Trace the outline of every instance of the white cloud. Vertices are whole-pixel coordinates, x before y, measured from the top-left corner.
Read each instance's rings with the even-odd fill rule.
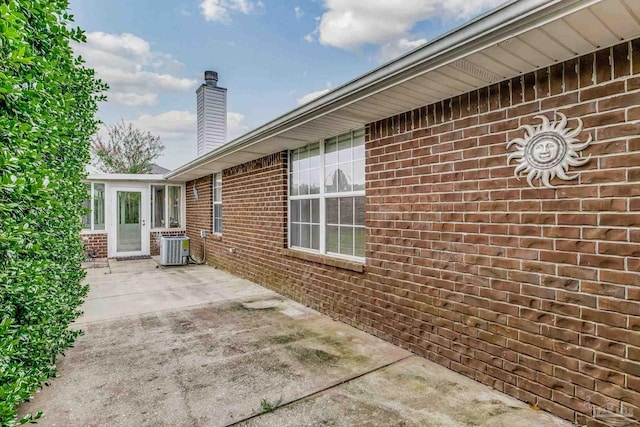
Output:
[[[151,115],[145,114],[132,121],[135,126],[142,130],[147,131],[159,135],[161,139],[170,138],[193,138],[192,144],[195,148],[196,122],[197,122],[196,115],[188,111],[169,111],[156,115]]]
[[[265,7],[264,6],[261,0],[256,1],[246,0],[203,0],[200,4],[200,8],[205,20],[227,23],[231,22],[231,13],[237,13],[248,14],[256,9]]]
[[[299,6],[295,6],[294,9],[295,14],[296,18],[296,19],[300,19],[304,14],[304,12]]]
[[[504,0],[369,0],[365,2],[358,0],[326,0],[326,6],[328,11],[323,14],[317,28],[318,38],[321,44],[349,50],[355,49],[364,44],[382,45],[395,42],[402,38],[408,38],[408,34],[417,22],[432,18],[447,19],[468,19],[481,12],[504,2]]]
[[[380,47],[377,56],[378,62],[386,62],[398,57],[402,54],[418,47],[422,45],[428,41],[425,39],[409,40],[405,38],[400,39],[392,42],[387,43]]]
[[[304,40],[308,42],[313,42],[314,40],[315,33],[313,32],[306,35],[305,34]]]
[[[197,81],[181,76],[184,67],[181,63],[165,53],[153,51],[147,41],[130,33],[114,34],[99,32],[87,33],[87,42],[73,46],[76,53],[84,58],[88,66],[94,68],[98,77],[107,83],[110,88],[108,95],[110,101],[127,106],[154,105],[160,93],[167,91],[181,92],[193,89]]]
[[[227,140],[230,141],[244,134],[250,130],[250,126],[249,126],[244,122],[245,118],[243,114],[235,112],[227,112]]]
[[[297,99],[297,103],[299,106],[307,103],[325,94],[331,90],[329,87],[328,88],[308,93]]]
[[[127,93],[117,92],[112,92],[109,96],[108,100],[127,106],[149,106],[153,105],[157,103],[157,94],[150,93],[146,94]]]

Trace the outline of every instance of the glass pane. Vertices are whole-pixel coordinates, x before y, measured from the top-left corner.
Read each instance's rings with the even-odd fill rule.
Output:
[[[356,145],[356,141],[360,141],[361,140],[364,144],[365,133],[365,129],[363,128],[352,132],[353,133],[354,145]]]
[[[353,208],[354,198],[350,197],[346,198],[340,198],[339,201],[340,207],[339,205],[340,225],[352,225],[354,222],[354,212]]]
[[[338,249],[339,249],[338,245],[339,235],[338,226],[326,226],[326,251],[331,252],[338,253]]]
[[[291,152],[291,171],[299,171],[300,167],[299,166],[299,150],[294,150],[292,151]]]
[[[309,168],[319,168],[320,166],[320,157],[319,144],[313,144],[315,145],[309,147]]]
[[[310,194],[319,194],[320,192],[320,168],[316,168],[314,169],[309,170],[309,186],[310,186],[309,190]]]
[[[351,153],[351,133],[349,133],[338,136],[338,160],[340,163],[347,162],[352,160]]]
[[[334,198],[327,198],[325,203],[326,209],[326,216],[325,220],[327,224],[338,224],[338,200],[340,199]]]
[[[325,165],[332,165],[338,163],[337,142],[336,137],[325,140]]]
[[[117,207],[118,211],[117,218],[117,243],[116,248],[117,252],[133,252],[142,250],[142,242],[140,218],[141,204],[141,192],[136,192],[117,191]]]
[[[298,169],[295,170],[303,171],[301,170],[306,170],[309,168],[308,153],[308,149],[305,147],[298,149],[298,162],[297,160]]]
[[[291,202],[290,221],[293,222],[299,222],[300,220],[300,200],[292,200]]]
[[[151,186],[151,201],[152,223],[152,228],[165,228],[165,186],[164,185],[160,186]]]
[[[296,173],[299,174],[299,179],[298,183],[299,185],[298,190],[298,194],[301,195],[308,195],[309,193],[309,171],[305,169],[305,170]]]
[[[351,161],[351,132],[343,135],[338,136],[338,162],[342,163]]]
[[[83,229],[91,230],[91,184],[84,184],[87,194],[86,198],[82,201],[82,206],[85,210],[86,213],[82,216],[81,220],[83,225]]]
[[[311,202],[311,222],[317,224],[319,224],[320,220],[320,200],[318,199],[312,199]]]
[[[353,163],[353,191],[358,191],[365,190],[365,164],[364,160],[360,160]]]
[[[216,173],[215,175],[214,173],[214,201],[218,202],[222,201],[222,197],[221,188],[222,184],[221,175],[220,173]]]
[[[310,248],[311,246],[311,239],[310,228],[311,226],[307,224],[301,224],[300,227],[300,246],[306,248]]]
[[[329,193],[333,193],[338,192],[339,186],[338,174],[337,170],[337,166],[325,166],[325,192]]]
[[[169,186],[168,191],[169,223],[169,228],[179,228],[181,224],[180,216],[181,196],[181,188],[176,186]]]
[[[223,232],[222,231],[222,205],[218,203],[217,203],[215,204],[214,205],[214,232],[219,233]]]
[[[293,196],[298,195],[299,177],[298,172],[293,172],[295,173],[290,174],[290,195]]]
[[[352,174],[351,170],[352,164],[348,163],[346,164],[341,164],[338,169],[336,173],[336,177],[338,178],[338,192],[348,192],[352,191]]]
[[[320,234],[319,229],[319,225],[312,225],[311,228],[311,248],[317,250],[319,250],[320,237],[319,236]]]
[[[353,159],[356,160],[364,159],[365,157],[364,131],[365,130],[354,132],[353,147]]]
[[[300,222],[309,223],[311,219],[311,201],[307,199],[308,200],[301,200],[300,207]]]
[[[94,201],[93,205],[94,225],[94,230],[105,230],[105,184],[94,184]]]
[[[365,220],[366,208],[365,203],[366,203],[364,195],[359,197],[355,197],[354,218],[356,225],[365,225]]]
[[[353,227],[340,227],[339,253],[346,255],[353,255]]]
[[[355,251],[354,254],[355,256],[364,257],[365,255],[365,229],[359,227],[354,230],[355,235],[354,238],[354,247]]]
[[[293,246],[300,246],[300,226],[301,225],[293,223],[295,224],[291,224],[290,245]]]

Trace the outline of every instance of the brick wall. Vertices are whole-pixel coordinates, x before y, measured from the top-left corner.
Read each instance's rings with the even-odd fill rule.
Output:
[[[92,232],[90,233],[80,233],[80,237],[83,242],[85,246],[85,250],[90,251],[96,251],[97,258],[107,258],[108,250],[108,236],[107,232],[101,233]]]
[[[203,256],[203,251],[202,240],[200,236],[200,230],[204,230],[208,233],[212,233],[213,223],[213,199],[212,174],[193,181],[188,182],[186,186],[186,234],[190,239],[190,250],[192,258],[200,260]],[[197,191],[198,197],[196,200],[194,188]]]
[[[264,285],[484,383],[572,421],[593,426],[607,425],[592,417],[596,406],[620,403],[640,418],[640,136],[640,76],[639,42],[626,43],[391,118],[367,125],[367,239],[365,272],[316,256],[295,257],[286,248],[286,152],[223,171],[223,237],[207,243],[207,261]],[[541,113],[552,119],[554,111],[566,114],[572,129],[581,117],[584,127],[580,140],[591,134],[595,140],[586,151],[593,159],[580,169],[579,181],[553,181],[558,189],[530,188],[524,179],[513,178],[514,165],[507,166],[507,142],[524,134],[519,125],[540,123],[532,117]],[[198,233],[201,226],[211,230],[211,199],[192,201],[191,182],[187,186],[187,233]],[[210,176],[195,182],[201,195],[212,190]]]
[[[387,326],[412,349],[444,365],[564,417],[587,424],[583,416],[591,413],[586,401],[603,405],[610,399],[633,405],[635,414],[640,417],[640,153],[639,123],[640,79],[640,55],[628,55],[638,43],[627,43],[372,124],[368,127],[367,192],[368,234],[367,285],[381,289],[380,304],[391,304]],[[581,169],[579,180],[568,182],[554,181],[558,189],[534,189],[512,175],[515,165],[507,166],[507,142],[525,133],[517,127],[541,122],[532,116],[543,114],[551,119],[555,111],[565,113],[573,129],[581,117],[585,128],[579,138],[584,141],[589,133],[595,140],[585,152],[593,159]]]

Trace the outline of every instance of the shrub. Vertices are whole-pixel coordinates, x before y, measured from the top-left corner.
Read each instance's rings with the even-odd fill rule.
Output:
[[[83,41],[83,32],[71,26],[72,17],[66,13],[67,0],[5,0],[0,3],[0,128],[0,426],[35,420],[38,414],[16,420],[16,406],[31,396],[47,379],[55,377],[55,357],[73,344],[80,332],[70,330],[69,326],[80,314],[78,309],[88,289],[81,284],[84,275],[79,265],[83,259],[83,248],[79,238],[82,199],[86,196],[82,182],[89,157],[90,137],[98,127],[95,115],[105,87],[73,54],[69,43]]]

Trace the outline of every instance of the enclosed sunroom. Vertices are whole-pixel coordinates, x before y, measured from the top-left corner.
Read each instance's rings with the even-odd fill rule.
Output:
[[[97,257],[124,257],[154,255],[158,253],[160,237],[164,235],[183,235],[185,231],[185,189],[183,183],[169,182],[161,175],[91,174],[85,182],[87,193],[85,204],[88,213],[82,218],[83,229],[81,236],[90,255]]]

